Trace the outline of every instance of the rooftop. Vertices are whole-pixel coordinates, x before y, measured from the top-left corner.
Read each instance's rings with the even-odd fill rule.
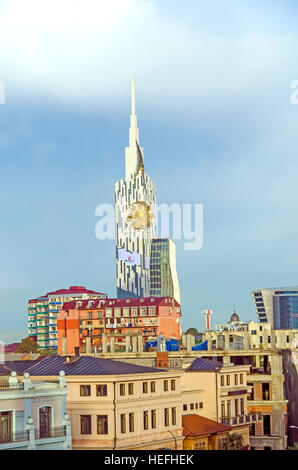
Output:
[[[209,434],[214,434],[220,432],[227,432],[231,430],[231,427],[206,418],[195,414],[191,414],[187,415],[182,415],[182,423],[184,431],[184,436],[191,437],[204,435]]]
[[[85,309],[115,307],[143,306],[159,305],[160,306],[170,306],[180,307],[179,303],[171,297],[147,297],[145,298],[126,298],[122,299],[114,298],[108,298],[105,300],[101,299],[89,300],[91,299],[81,300],[76,300],[63,303],[63,309],[65,310],[78,308],[79,309]],[[78,305],[78,302],[81,302],[81,305]]]
[[[51,357],[46,357],[40,361],[19,361],[22,362],[33,362],[27,368],[19,367],[23,370],[21,372],[29,372],[31,376],[57,376],[62,369],[67,376],[80,375],[108,375],[141,374],[167,372],[165,370],[137,365],[106,359],[97,358],[89,356],[82,356],[76,359],[74,356],[72,362],[67,362],[65,356],[49,356]]]
[[[46,294],[35,299],[30,299],[29,302],[36,302],[46,298],[50,296],[68,295],[77,294],[88,294],[101,295],[106,297],[107,299],[107,294],[97,292],[92,290],[88,290],[86,287],[82,286],[71,286],[67,289],[60,289],[55,291],[49,292]]]
[[[199,370],[204,371],[216,371],[220,370],[223,366],[223,364],[219,361],[202,358],[199,358],[195,359],[187,370],[195,371]]]

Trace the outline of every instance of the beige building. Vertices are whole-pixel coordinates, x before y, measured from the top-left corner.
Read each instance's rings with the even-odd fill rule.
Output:
[[[168,448],[173,449],[183,449],[182,407],[181,372],[177,371],[169,371],[91,357],[87,356],[79,357],[65,357],[58,356],[46,358],[30,369],[30,374],[38,379],[49,379],[63,369],[69,392],[67,398],[67,408],[72,424],[72,435],[73,449],[139,450]]]
[[[249,430],[252,423],[260,421],[262,417],[256,413],[248,413],[247,400],[250,389],[247,384],[247,375],[251,366],[241,365],[238,366],[226,361],[224,364],[215,360],[210,360],[201,358],[197,358],[193,362],[185,371],[181,378],[182,382],[182,415],[194,414],[193,413],[218,422],[231,427],[232,431],[241,435],[243,446],[249,446]]]

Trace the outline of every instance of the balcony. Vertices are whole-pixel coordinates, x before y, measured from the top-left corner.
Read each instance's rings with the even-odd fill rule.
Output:
[[[260,413],[248,413],[250,414],[236,416],[232,417],[222,417],[221,419],[221,423],[230,426],[248,425],[253,423],[262,421],[262,414]]]
[[[48,445],[56,447],[60,447],[66,440],[68,436],[66,426],[61,426],[59,427],[54,427],[47,430],[35,429],[31,435],[29,430],[18,431],[4,435],[0,435],[0,450],[9,449],[43,448],[47,449]]]

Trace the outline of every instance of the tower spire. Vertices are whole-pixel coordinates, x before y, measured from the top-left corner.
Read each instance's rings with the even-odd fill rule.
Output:
[[[132,115],[136,114],[135,111],[135,79],[133,76],[131,79],[131,104],[132,108],[131,113]]]
[[[135,79],[133,76],[131,79],[131,114],[130,119],[129,140],[129,147],[135,147],[136,145],[136,141],[139,142],[139,130],[137,124],[137,118],[135,106]]]
[[[126,176],[137,173],[140,166],[143,167],[143,160],[144,159],[140,158],[139,152],[143,157],[143,149],[139,147],[139,131],[137,121],[136,109],[135,96],[135,79],[133,76],[131,79],[131,113],[130,117],[129,140],[129,146],[125,148],[126,170]]]

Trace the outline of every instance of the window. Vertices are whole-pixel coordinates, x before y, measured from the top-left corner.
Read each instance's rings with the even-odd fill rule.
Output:
[[[237,399],[235,399],[235,415],[238,416],[239,414],[239,400]]]
[[[203,407],[203,402],[200,402],[199,404],[199,408],[202,409]]]
[[[176,425],[176,408],[174,408],[176,407],[172,408],[172,425]]]
[[[230,384],[230,377],[228,374],[226,377],[226,385],[229,386]]]
[[[227,417],[230,417],[231,415],[231,403],[229,399],[227,402]]]
[[[224,386],[224,377],[222,374],[221,379],[221,386]]]
[[[121,414],[120,416],[121,426],[121,433],[126,433],[126,418],[125,414]]]
[[[224,417],[225,417],[225,403],[223,402],[221,402],[221,416]]]
[[[154,393],[156,391],[155,382],[151,382],[151,392]]]
[[[168,380],[164,380],[164,391],[168,391]]]
[[[240,401],[241,416],[242,415],[243,415],[245,411],[244,408],[244,401],[243,397]]]
[[[96,392],[97,396],[107,396],[107,385],[97,385],[96,388]]]
[[[92,312],[88,312],[88,319],[92,319]]]
[[[187,404],[184,404],[183,407],[183,411],[187,411]]]
[[[234,377],[234,381],[235,385],[238,385],[238,374],[235,374]]]
[[[195,403],[195,409],[198,409],[198,403]]]
[[[167,407],[164,411],[164,420],[165,426],[169,426],[169,410]]]
[[[129,383],[128,386],[128,393],[129,395],[133,395],[134,393],[134,385],[133,383]]]
[[[194,408],[194,403],[191,403],[190,405],[190,409],[193,410]]]
[[[152,429],[155,429],[156,427],[156,410],[152,410],[151,413],[151,425]]]
[[[243,384],[243,374],[240,374],[240,384]]]
[[[148,430],[148,411],[144,411],[143,414],[143,424],[144,430]]]
[[[143,382],[143,393],[148,393],[148,382]]]
[[[134,432],[134,413],[129,413],[129,432]]]
[[[91,415],[82,415],[80,416],[81,428],[81,433],[82,435],[91,434]]]
[[[80,396],[91,396],[91,386],[89,385],[81,385],[80,388]]]
[[[98,415],[97,418],[97,434],[108,434],[108,416],[106,415]]]
[[[123,396],[125,395],[125,384],[120,384],[120,395]]]
[[[171,380],[171,390],[174,391],[175,391],[176,387],[176,381],[175,380]]]

